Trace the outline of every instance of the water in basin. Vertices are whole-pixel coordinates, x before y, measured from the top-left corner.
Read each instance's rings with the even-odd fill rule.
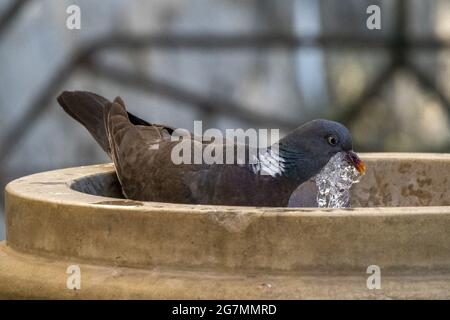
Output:
[[[350,189],[354,183],[358,183],[360,181],[361,175],[355,168],[355,167],[347,162],[345,153],[339,152],[331,158],[327,164],[315,178],[315,182],[317,187],[317,201],[318,207],[325,208],[337,208],[348,207],[350,202]]]

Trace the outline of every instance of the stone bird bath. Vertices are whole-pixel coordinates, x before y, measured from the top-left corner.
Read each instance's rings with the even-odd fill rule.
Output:
[[[35,174],[11,182],[6,189],[6,242],[0,242],[0,298],[226,298],[296,299],[300,298],[363,299],[404,298],[450,298],[450,154],[398,154],[381,153],[362,155],[367,165],[367,174],[352,190],[352,209],[283,208],[206,206],[142,202],[121,199],[113,168],[111,164],[73,168]],[[67,268],[71,265],[79,266],[81,273],[81,289],[67,289]],[[366,272],[370,265],[380,266],[381,274],[381,289],[368,289],[367,280],[372,274]]]

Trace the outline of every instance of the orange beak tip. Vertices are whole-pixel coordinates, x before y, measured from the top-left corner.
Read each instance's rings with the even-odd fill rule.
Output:
[[[360,161],[356,166],[357,171],[362,175],[364,175],[366,170],[366,167],[364,162],[362,161]]]
[[[349,161],[361,175],[364,175],[366,170],[366,168],[365,164],[354,151],[350,151],[348,152],[347,153],[348,159]]]

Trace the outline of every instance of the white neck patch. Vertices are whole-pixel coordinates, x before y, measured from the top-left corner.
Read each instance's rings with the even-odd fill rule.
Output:
[[[285,170],[284,160],[279,154],[279,153],[271,149],[266,149],[263,151],[259,151],[257,156],[253,156],[251,167],[252,167],[254,173],[260,175],[269,175],[273,177],[284,175],[283,174]]]

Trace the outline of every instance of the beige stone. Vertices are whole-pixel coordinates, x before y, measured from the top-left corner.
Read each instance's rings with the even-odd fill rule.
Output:
[[[7,242],[0,245],[0,297],[71,298],[450,298],[450,155],[434,154],[364,154],[368,173],[352,191],[352,208],[344,209],[227,207],[141,202],[121,199],[112,164],[73,168],[42,173],[15,180],[6,187],[6,216]],[[82,289],[74,292],[65,288],[66,269],[69,264],[79,264],[82,271]],[[366,286],[368,265],[380,265],[382,276],[382,290],[369,290]]]

